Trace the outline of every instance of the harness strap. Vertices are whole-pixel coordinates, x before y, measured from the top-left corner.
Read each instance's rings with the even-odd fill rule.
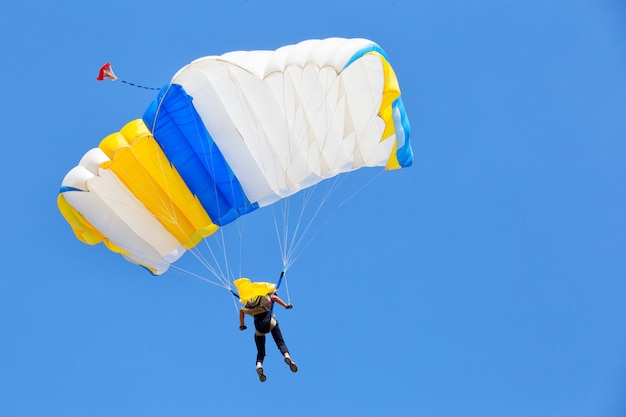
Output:
[[[276,288],[276,292],[279,289],[282,282],[283,278],[285,274],[285,271],[283,270],[280,275]],[[270,313],[273,313],[274,305],[274,303],[271,304]]]
[[[280,275],[278,283],[276,289],[277,290],[279,289],[282,282],[283,278],[285,274],[285,271],[283,270]]]

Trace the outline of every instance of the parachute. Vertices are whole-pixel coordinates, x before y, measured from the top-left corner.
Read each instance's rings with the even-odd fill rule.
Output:
[[[112,251],[158,275],[163,273],[187,251],[222,227],[262,207],[266,207],[332,177],[366,167],[381,167],[392,170],[411,166],[413,156],[409,140],[410,130],[397,79],[385,53],[376,43],[365,39],[331,39],[309,40],[272,51],[239,51],[197,59],[181,69],[160,91],[141,119],[133,120],[89,150],[63,180],[57,202],[59,209],[79,240],[91,245],[102,243]],[[104,78],[117,79],[108,65]]]

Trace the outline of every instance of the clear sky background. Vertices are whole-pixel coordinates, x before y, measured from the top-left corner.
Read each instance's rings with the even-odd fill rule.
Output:
[[[1,136],[0,171],[4,180],[1,223],[3,261],[0,266],[0,415],[16,417],[211,416],[274,413],[296,416],[347,416],[616,417],[626,415],[626,62],[626,4],[620,0],[344,1],[109,1],[9,2],[0,14]],[[412,131],[414,166],[405,170],[384,173],[335,211],[288,273],[289,297],[295,309],[277,311],[282,330],[301,371],[292,375],[269,339],[265,384],[255,378],[253,331],[240,332],[233,297],[226,291],[178,272],[155,277],[100,247],[79,243],[55,207],[63,175],[99,140],[141,115],[156,94],[117,83],[97,83],[97,68],[109,60],[121,78],[151,86],[162,87],[181,66],[196,58],[241,49],[272,49],[306,39],[333,36],[370,38],[384,48],[398,76]],[[262,214],[247,223],[242,273],[255,279],[276,280],[282,266],[275,233],[261,229]]]

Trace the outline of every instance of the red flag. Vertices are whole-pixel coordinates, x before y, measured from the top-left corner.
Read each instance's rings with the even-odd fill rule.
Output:
[[[111,67],[111,64],[108,62],[100,68],[99,75],[98,74],[97,80],[101,81],[104,79],[116,80],[118,79],[115,75]]]

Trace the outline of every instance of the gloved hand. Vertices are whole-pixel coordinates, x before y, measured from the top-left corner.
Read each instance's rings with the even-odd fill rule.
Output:
[[[286,309],[292,309],[293,307],[293,305],[292,304],[288,304],[286,307]]]
[[[247,329],[247,326],[243,325],[242,325],[238,328],[242,331]]]

